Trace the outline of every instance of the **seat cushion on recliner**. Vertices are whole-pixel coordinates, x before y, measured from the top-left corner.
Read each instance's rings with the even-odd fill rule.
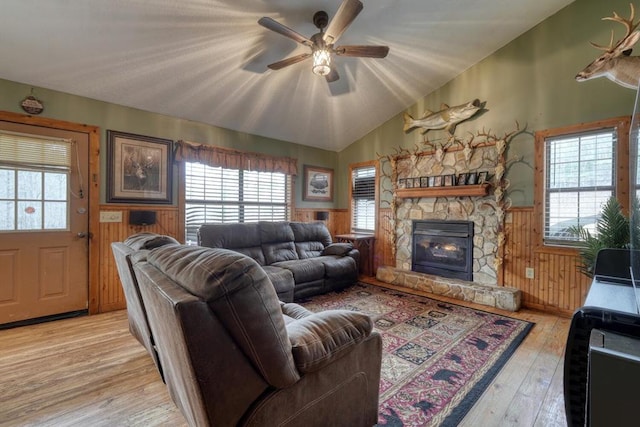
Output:
[[[289,270],[293,275],[296,284],[305,283],[325,278],[325,264],[318,258],[309,258],[309,259],[278,262],[273,265],[275,266]]]
[[[147,255],[147,261],[188,292],[204,300],[238,345],[260,372],[268,383],[277,388],[288,387],[300,379],[295,367],[280,305],[274,288],[263,269],[253,260],[232,250],[194,246],[169,245],[151,250]]]
[[[156,233],[142,232],[143,233],[138,233],[128,237],[123,243],[131,248],[131,249],[136,250],[152,249],[158,247],[169,244],[181,244],[176,239],[170,236],[157,234]]]
[[[328,310],[313,314],[298,320],[287,323],[286,327],[292,347],[294,360],[299,372],[303,374],[316,371],[331,363],[349,352],[359,343],[369,336],[373,327],[372,321],[367,315],[347,310]]]

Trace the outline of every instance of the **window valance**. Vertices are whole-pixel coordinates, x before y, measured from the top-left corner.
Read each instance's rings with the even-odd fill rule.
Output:
[[[181,140],[175,143],[175,160],[180,161],[199,162],[208,166],[262,172],[271,172],[282,173],[293,176],[297,176],[297,159],[286,157],[277,157],[259,153],[247,152],[203,144],[199,144]]]

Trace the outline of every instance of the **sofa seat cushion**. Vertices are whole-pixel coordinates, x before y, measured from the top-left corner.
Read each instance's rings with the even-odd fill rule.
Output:
[[[337,256],[323,256],[316,258],[324,264],[326,277],[330,279],[347,277],[350,278],[357,278],[358,274],[356,263],[353,258],[345,256]]]
[[[372,330],[373,324],[370,318],[365,314],[344,310],[328,310],[321,312],[315,313],[297,320],[287,322],[286,327],[291,344],[294,361],[298,371],[302,374],[313,372],[324,367],[348,353],[359,343],[369,336]]]
[[[320,258],[309,258],[309,259],[278,262],[273,265],[275,266],[289,270],[293,275],[296,284],[314,281],[325,277],[325,265]]]

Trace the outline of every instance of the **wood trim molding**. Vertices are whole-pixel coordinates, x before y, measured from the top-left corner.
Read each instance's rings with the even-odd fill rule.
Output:
[[[89,242],[89,294],[88,309],[90,314],[98,313],[100,304],[99,297],[99,267],[100,261],[99,238],[99,210],[100,166],[99,156],[100,150],[100,138],[99,133],[100,127],[75,123],[43,117],[39,117],[4,111],[0,111],[0,120],[10,122],[71,131],[89,134],[89,175],[88,179],[89,197],[89,233],[90,237]]]

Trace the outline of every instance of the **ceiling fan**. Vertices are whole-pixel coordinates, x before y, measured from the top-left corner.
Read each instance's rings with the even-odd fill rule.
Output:
[[[333,54],[340,56],[382,58],[386,57],[389,51],[389,46],[345,45],[334,47],[335,44],[347,28],[363,9],[363,3],[358,0],[344,0],[333,18],[329,23],[328,14],[323,11],[316,12],[313,17],[313,23],[321,31],[308,38],[269,17],[263,17],[257,22],[266,28],[311,48],[311,52],[297,55],[268,65],[269,69],[278,70],[312,57],[313,61],[312,71],[318,75],[324,76],[328,82],[333,82],[339,79],[339,75],[332,63]]]

